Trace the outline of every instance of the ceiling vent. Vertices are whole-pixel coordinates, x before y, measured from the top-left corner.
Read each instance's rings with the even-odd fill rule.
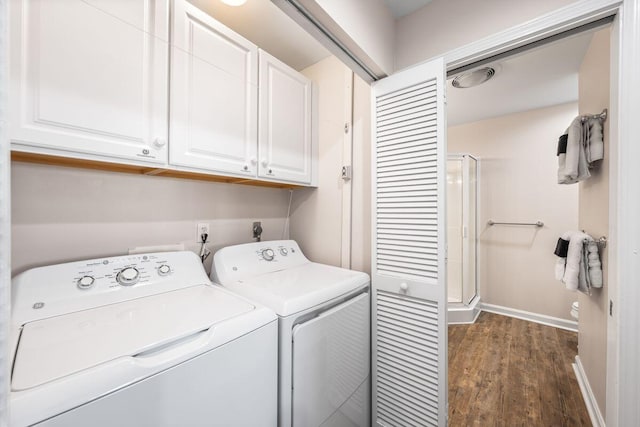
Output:
[[[470,88],[481,84],[487,81],[493,77],[496,72],[494,68],[490,67],[483,67],[475,70],[464,72],[458,75],[454,78],[452,82],[452,86],[456,88]]]

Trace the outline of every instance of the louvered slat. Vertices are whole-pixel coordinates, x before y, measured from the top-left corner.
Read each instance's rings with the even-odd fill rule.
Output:
[[[438,308],[437,303],[399,295],[379,290],[377,294],[376,309],[377,340],[375,349],[377,364],[376,401],[377,417],[391,426],[417,425],[422,426],[435,426],[438,422],[438,383],[439,379],[438,368],[438,329],[432,325],[437,325]]]
[[[437,246],[437,206],[434,202],[437,197],[437,178],[438,174],[436,157],[437,147],[436,116],[437,108],[436,85],[434,79],[387,95],[377,97],[376,110],[376,145],[377,206],[376,217],[378,234],[377,245],[383,243],[385,238],[404,241],[410,240],[425,241],[421,236],[432,236],[429,240]],[[431,251],[422,252],[414,248],[406,253],[402,246],[396,246],[383,252],[376,251],[378,273],[401,277],[438,279],[437,256]],[[402,198],[404,206],[388,203],[382,209],[382,204],[394,198]],[[413,227],[402,228],[406,225],[415,225],[420,227],[417,231]],[[416,209],[420,205],[430,207],[423,209]]]

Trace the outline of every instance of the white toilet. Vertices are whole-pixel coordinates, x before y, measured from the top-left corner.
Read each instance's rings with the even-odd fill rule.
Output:
[[[579,303],[580,302],[576,301],[572,303],[570,314],[574,319],[578,320],[579,316]]]

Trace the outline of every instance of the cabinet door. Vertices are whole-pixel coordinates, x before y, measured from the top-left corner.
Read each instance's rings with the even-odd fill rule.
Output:
[[[255,177],[257,165],[256,155],[257,145],[257,47],[184,0],[176,0],[174,6],[172,34],[170,134],[170,163],[177,166],[251,177]]]
[[[16,0],[10,2],[11,26],[10,55],[10,137],[15,150],[97,159],[124,159],[134,162],[165,164],[167,159],[168,0],[135,0],[115,2],[104,0]]]
[[[263,51],[260,51],[259,127],[259,156],[260,160],[258,176],[262,178],[305,184],[311,183],[312,171],[311,108],[311,81],[295,70]]]

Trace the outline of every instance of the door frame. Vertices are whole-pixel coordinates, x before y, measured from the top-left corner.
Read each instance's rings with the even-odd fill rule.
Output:
[[[640,288],[634,283],[640,275],[640,226],[636,221],[640,214],[640,184],[640,170],[635,163],[640,157],[640,144],[635,143],[640,137],[634,125],[634,113],[640,113],[640,0],[582,0],[519,25],[450,51],[443,55],[447,71],[455,70],[560,34],[614,15],[612,31],[610,130],[610,138],[617,141],[617,150],[611,152],[610,193],[608,245],[609,254],[608,295],[614,307],[613,312],[607,319],[607,373],[606,426],[635,425],[640,420],[637,405],[640,400],[640,370],[636,358],[640,351],[640,336],[636,333],[640,323],[640,311],[635,307],[640,298]]]
[[[5,66],[8,60],[8,0],[0,0],[0,42],[0,426],[8,426],[8,400],[10,375],[8,342],[10,315],[11,269],[11,222],[10,217],[11,213],[10,172],[11,168],[8,132],[8,67]]]

